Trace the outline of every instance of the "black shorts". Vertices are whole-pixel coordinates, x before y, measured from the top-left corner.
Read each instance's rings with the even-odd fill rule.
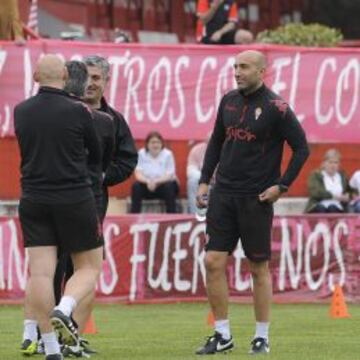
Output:
[[[235,44],[235,38],[236,30],[234,30],[224,34],[221,38],[219,42],[214,42],[211,40],[211,36],[205,36],[201,39],[201,43],[206,44],[215,44],[230,45]]]
[[[79,203],[69,204],[40,204],[24,199],[20,200],[19,211],[19,217],[23,233],[24,247],[46,246],[57,246],[65,253],[70,253],[89,250],[97,248],[103,245],[102,230],[100,221],[98,219],[94,198],[90,198]]]
[[[225,251],[231,254],[235,249],[240,238],[243,249],[247,258],[255,262],[259,262],[269,260],[271,256],[271,234],[273,215],[273,204],[266,202],[260,202],[257,196],[239,196],[221,193],[213,189],[210,196],[207,214],[207,227],[208,241],[206,245],[206,251],[210,250],[217,251]]]

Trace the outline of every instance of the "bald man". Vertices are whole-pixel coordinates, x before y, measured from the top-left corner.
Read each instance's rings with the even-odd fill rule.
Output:
[[[37,65],[34,78],[40,85],[39,93],[17,105],[14,111],[15,130],[20,149],[21,159],[21,181],[22,195],[19,208],[19,216],[23,234],[24,245],[28,251],[30,276],[27,294],[40,329],[45,348],[46,360],[56,360],[63,359],[53,326],[61,336],[64,343],[71,345],[77,343],[77,331],[71,319],[71,314],[79,302],[94,290],[101,269],[103,248],[103,240],[99,231],[100,227],[96,212],[94,197],[90,187],[91,183],[88,177],[87,164],[98,164],[101,159],[99,144],[91,113],[85,105],[72,99],[63,89],[67,74],[64,62],[56,55],[45,55]],[[62,298],[58,306],[52,311],[54,304],[53,279],[57,258],[57,251],[59,247],[64,251],[71,254],[75,270],[74,274],[68,281]]]
[[[215,332],[196,353],[202,355],[230,351],[234,345],[228,318],[228,290],[226,274],[226,266],[229,257],[236,248],[240,237],[242,248],[248,260],[253,282],[253,293],[256,323],[255,335],[251,343],[250,354],[270,353],[269,338],[270,307],[272,294],[271,277],[268,266],[271,255],[271,234],[273,215],[273,204],[291,185],[300,171],[309,154],[309,150],[304,132],[295,115],[286,102],[264,85],[263,79],[266,71],[266,60],[263,54],[257,51],[244,51],[235,57],[234,71],[237,89],[229,92],[221,100],[214,129],[206,152],[197,195],[197,206],[201,208],[208,206],[207,217],[207,229],[208,239],[205,259],[208,299],[215,318]],[[284,142],[288,143],[292,151],[292,156],[285,172],[281,175],[281,166]],[[207,204],[208,184],[217,166],[215,186],[211,192]]]

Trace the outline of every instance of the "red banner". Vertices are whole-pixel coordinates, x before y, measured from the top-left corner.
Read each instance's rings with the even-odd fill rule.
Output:
[[[197,222],[191,215],[128,215],[127,216],[107,218],[104,227],[106,259],[98,285],[98,299],[123,300],[131,302],[154,302],[205,299],[205,273],[204,260],[205,224]],[[309,302],[320,301],[330,296],[335,284],[343,286],[347,299],[356,302],[360,302],[360,217],[350,215],[345,217],[329,216],[311,216],[277,217],[274,221],[272,249],[273,253],[270,265],[273,281],[275,301],[288,302]],[[18,300],[23,297],[27,274],[28,261],[23,249],[19,224],[15,218],[1,218],[0,223],[0,300]],[[227,271],[231,299],[243,299],[247,300],[251,298],[251,276],[240,244],[230,258]]]
[[[216,46],[180,45],[172,46],[128,44],[100,44],[56,41],[34,41],[28,43],[26,47],[18,47],[8,42],[0,42],[0,137],[13,136],[12,112],[16,104],[37,92],[37,86],[33,83],[32,76],[38,57],[45,53],[56,53],[67,59],[81,59],[84,55],[99,54],[105,56],[111,64],[111,78],[106,95],[109,103],[122,112],[129,123],[135,138],[143,139],[149,131],[159,128],[166,139],[176,140],[203,139],[213,126],[219,101],[224,93],[235,87],[233,72],[234,55],[240,51],[250,47],[229,46],[221,47]],[[260,50],[266,54],[268,61],[267,85],[286,99],[294,109],[303,125],[311,142],[333,142],[352,143],[360,141],[360,127],[359,86],[360,78],[359,49],[321,49],[255,45],[251,47]]]

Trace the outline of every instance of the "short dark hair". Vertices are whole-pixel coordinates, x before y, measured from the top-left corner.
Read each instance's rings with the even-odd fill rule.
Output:
[[[164,147],[164,140],[161,134],[157,131],[152,131],[146,136],[145,141],[145,149],[147,153],[149,150],[148,145],[150,141],[152,138],[156,138],[159,139],[162,144],[162,150]]]
[[[83,97],[85,93],[86,88],[88,79],[88,73],[86,65],[83,62],[74,60],[75,61],[69,61],[65,64],[69,75],[64,88],[65,91],[74,95],[78,97]]]

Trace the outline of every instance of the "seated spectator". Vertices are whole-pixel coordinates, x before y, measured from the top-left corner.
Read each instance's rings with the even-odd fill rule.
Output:
[[[189,213],[194,214],[196,213],[196,196],[198,188],[201,171],[206,150],[207,146],[207,140],[206,142],[202,142],[195,145],[190,151],[187,161],[187,189],[188,205],[188,209]]]
[[[197,41],[206,44],[247,44],[253,42],[253,36],[251,32],[243,29],[237,29],[238,19],[238,14],[236,0],[198,0],[197,9],[197,15],[198,19],[197,28]]]
[[[354,195],[353,199],[350,204],[351,211],[356,213],[360,213],[360,170],[357,170],[352,176],[349,183],[350,187],[353,189],[355,194]]]
[[[16,44],[21,45],[25,44],[25,40],[23,36],[23,31],[21,22],[19,14],[18,4],[18,0],[2,0],[0,8],[0,40],[14,40]]]
[[[164,141],[160,133],[153,131],[148,134],[145,141],[145,147],[139,151],[138,164],[134,172],[136,180],[132,187],[132,196],[131,213],[140,213],[141,209],[142,199],[161,199],[165,201],[166,209],[166,213],[176,213],[176,196],[179,190],[178,184],[176,179],[175,164],[173,153],[164,147]]]
[[[350,200],[351,190],[346,176],[344,172],[340,170],[340,153],[335,149],[330,149],[325,154],[321,169],[317,170],[310,174],[308,181],[308,187],[310,198],[305,211],[309,213],[341,213],[346,212]]]

